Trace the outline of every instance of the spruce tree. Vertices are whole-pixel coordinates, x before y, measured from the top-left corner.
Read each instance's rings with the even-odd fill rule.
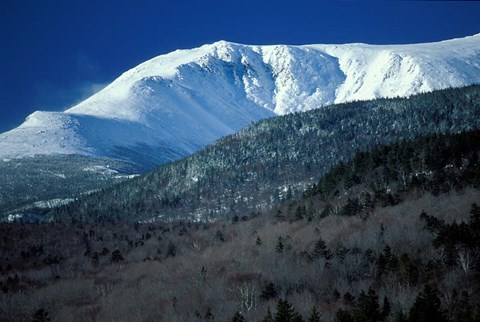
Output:
[[[378,321],[382,318],[378,301],[378,297],[373,289],[370,287],[366,295],[364,291],[362,291],[358,298],[357,306],[354,312],[355,321],[365,322],[368,321]]]
[[[305,218],[306,214],[306,210],[305,206],[297,206],[295,214],[295,219],[297,220],[301,220]]]
[[[314,306],[312,309],[312,311],[308,319],[308,322],[320,322],[320,314],[316,311],[316,307]]]
[[[436,290],[427,285],[426,284],[423,291],[419,293],[409,313],[409,321],[413,322],[430,321],[442,322],[447,320],[441,308],[441,304],[440,300],[437,295]]]
[[[298,322],[302,321],[302,320],[301,316],[297,313],[291,304],[286,300],[279,299],[276,306],[277,311],[275,315],[274,320],[276,322]]]
[[[315,244],[311,254],[312,259],[317,259],[321,257],[322,257],[326,260],[330,260],[333,256],[333,254],[327,247],[325,242],[320,238],[319,238]]]
[[[277,290],[275,286],[272,282],[268,282],[270,283],[267,283],[263,289],[262,289],[260,297],[261,299],[267,301],[273,298],[276,298],[277,296]]]
[[[263,242],[262,243],[262,239],[258,236],[257,236],[255,244],[257,245],[255,246],[261,246]]]
[[[120,251],[120,250],[116,249],[118,250],[113,251],[111,255],[111,262],[113,263],[117,263],[124,260],[124,259]]]

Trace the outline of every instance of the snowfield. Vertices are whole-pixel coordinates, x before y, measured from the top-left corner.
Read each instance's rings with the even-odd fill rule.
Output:
[[[376,45],[358,44],[289,46],[285,45],[253,46],[221,41],[190,50],[180,50],[153,58],[126,72],[101,91],[79,104],[63,112],[48,112],[38,111],[30,115],[19,127],[0,135],[0,159],[45,154],[77,154],[100,157],[105,156],[131,161],[146,168],[188,155],[219,138],[237,131],[255,121],[272,116],[318,108],[329,104],[383,97],[403,97],[438,89],[480,83],[480,33],[473,36],[434,43],[406,45]]]

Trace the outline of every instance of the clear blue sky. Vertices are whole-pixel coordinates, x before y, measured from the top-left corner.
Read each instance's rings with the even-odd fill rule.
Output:
[[[203,1],[191,0],[98,0],[94,1],[84,0],[1,0],[0,5],[0,133],[20,124],[28,114],[36,110],[63,110],[75,104],[117,77],[123,72],[152,57],[180,48],[190,48],[222,39],[246,44],[269,44],[278,43],[291,44],[360,42],[376,44],[393,43],[410,43],[436,41],[480,33],[480,2],[435,1],[321,1],[293,0],[289,1],[241,0]]]

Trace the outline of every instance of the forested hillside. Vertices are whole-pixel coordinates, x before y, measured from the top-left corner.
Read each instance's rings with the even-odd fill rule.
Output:
[[[1,241],[0,320],[69,321],[95,321],[112,319],[118,321],[267,321],[411,321],[478,321],[480,317],[480,250],[479,246],[480,198],[480,130],[456,134],[432,135],[375,147],[368,151],[356,154],[351,160],[333,167],[303,194],[284,201],[282,205],[251,217],[236,217],[211,223],[182,222],[138,224],[122,223],[76,224],[0,224]]]
[[[348,216],[367,215],[378,205],[385,207],[400,204],[406,197],[413,195],[419,196],[429,193],[435,196],[452,191],[459,192],[464,191],[467,187],[480,188],[480,168],[479,155],[480,130],[457,134],[442,135],[438,134],[419,138],[412,141],[402,141],[386,146],[377,146],[370,151],[357,153],[353,159],[346,163],[341,162],[334,167],[310,188],[304,192],[303,197],[290,202],[285,202],[279,211],[280,215],[291,219],[312,218],[324,217],[330,214],[338,214]]]
[[[294,114],[262,121],[234,135],[228,136],[194,155],[160,167],[147,175],[95,193],[51,212],[47,218],[68,222],[72,219],[83,221],[154,220],[173,220],[177,219],[206,220],[248,215],[269,209],[312,185],[329,169],[337,163],[351,159],[356,152],[366,150],[376,145],[391,143],[433,133],[453,133],[480,128],[480,86],[470,86],[464,88],[443,90],[402,99],[384,99],[335,105],[304,113]]]
[[[41,208],[50,208],[59,203],[67,202],[84,194],[126,180],[135,170],[132,164],[114,159],[104,158],[95,158],[76,155],[47,155],[31,157],[6,159],[0,160],[0,217],[5,217],[9,214],[25,214],[42,212]]]

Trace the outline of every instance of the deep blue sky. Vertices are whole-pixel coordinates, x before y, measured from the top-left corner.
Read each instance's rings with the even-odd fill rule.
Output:
[[[190,48],[222,39],[246,44],[271,44],[278,43],[293,44],[362,42],[375,44],[394,43],[410,43],[436,41],[480,33],[480,2],[388,1],[371,1],[237,0],[210,1],[206,0],[116,0],[77,1],[63,0],[1,0],[0,8],[0,133],[20,124],[28,114],[36,110],[63,110],[75,104],[117,77],[123,72],[152,57],[180,48]]]

